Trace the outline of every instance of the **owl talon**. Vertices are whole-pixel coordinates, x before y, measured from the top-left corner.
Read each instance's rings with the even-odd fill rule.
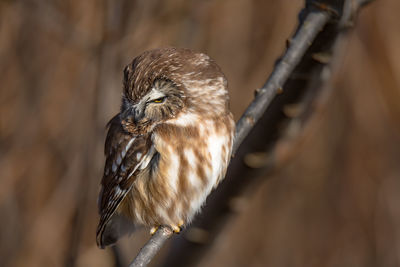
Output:
[[[179,234],[181,230],[183,225],[184,225],[184,221],[182,220],[179,221],[177,226],[175,225],[176,226],[171,226],[171,229],[172,227],[174,233]]]
[[[154,235],[156,231],[157,231],[159,227],[157,226],[153,227],[150,229],[150,234],[153,235]]]
[[[182,229],[178,226],[174,225],[175,226],[171,226],[172,229],[174,233],[179,234],[181,230]]]
[[[173,232],[177,234],[179,234],[181,230],[179,227],[175,226],[173,228]]]

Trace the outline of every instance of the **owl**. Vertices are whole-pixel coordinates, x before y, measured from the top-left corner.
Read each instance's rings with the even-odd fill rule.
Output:
[[[188,224],[199,211],[210,193],[224,177],[230,159],[235,126],[232,115],[228,108],[229,99],[226,78],[216,63],[206,55],[186,49],[164,48],[145,52],[134,59],[124,70],[122,102],[120,112],[110,120],[105,145],[106,160],[98,202],[100,218],[97,230],[97,243],[100,248],[113,244],[122,236],[138,226],[146,226],[154,230],[161,226],[168,226],[175,232],[179,232],[182,227]]]

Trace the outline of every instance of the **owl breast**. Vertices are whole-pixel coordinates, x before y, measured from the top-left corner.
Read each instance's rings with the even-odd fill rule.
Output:
[[[217,116],[205,118],[189,112],[182,113],[177,117],[157,126],[154,130],[152,140],[157,153],[152,162],[138,177],[129,194],[125,203],[130,203],[128,208],[132,220],[138,223],[151,226],[166,225],[174,227],[191,221],[195,214],[199,212],[207,197],[225,175],[230,158],[233,138],[234,122],[230,113]]]

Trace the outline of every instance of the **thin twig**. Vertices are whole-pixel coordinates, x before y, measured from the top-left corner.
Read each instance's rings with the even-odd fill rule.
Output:
[[[173,232],[169,227],[165,226],[161,226],[151,238],[141,249],[139,253],[132,263],[128,266],[131,267],[140,267],[147,266],[147,265],[160,249],[165,242],[173,235]]]
[[[281,91],[283,86],[292,72],[301,60],[303,56],[312,43],[315,38],[334,14],[322,9],[308,13],[305,19],[301,21],[301,25],[295,35],[291,40],[289,48],[275,67],[272,73],[262,88],[258,90],[255,98],[250,104],[236,125],[236,130],[233,148],[233,153],[235,153],[243,141],[255,124],[261,117],[277,94]],[[159,229],[151,238],[140,251],[136,258],[132,262],[129,267],[141,266],[146,266],[156,254],[167,240],[173,235],[173,231],[166,226]],[[360,3],[367,2],[367,0],[359,0]]]

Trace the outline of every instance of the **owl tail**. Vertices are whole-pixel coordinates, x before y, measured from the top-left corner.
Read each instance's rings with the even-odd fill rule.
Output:
[[[115,243],[123,236],[131,233],[135,230],[135,226],[125,217],[122,215],[116,214],[112,216],[112,217],[107,223],[103,231],[98,234],[97,239],[98,246],[103,249],[107,246],[113,245]]]

